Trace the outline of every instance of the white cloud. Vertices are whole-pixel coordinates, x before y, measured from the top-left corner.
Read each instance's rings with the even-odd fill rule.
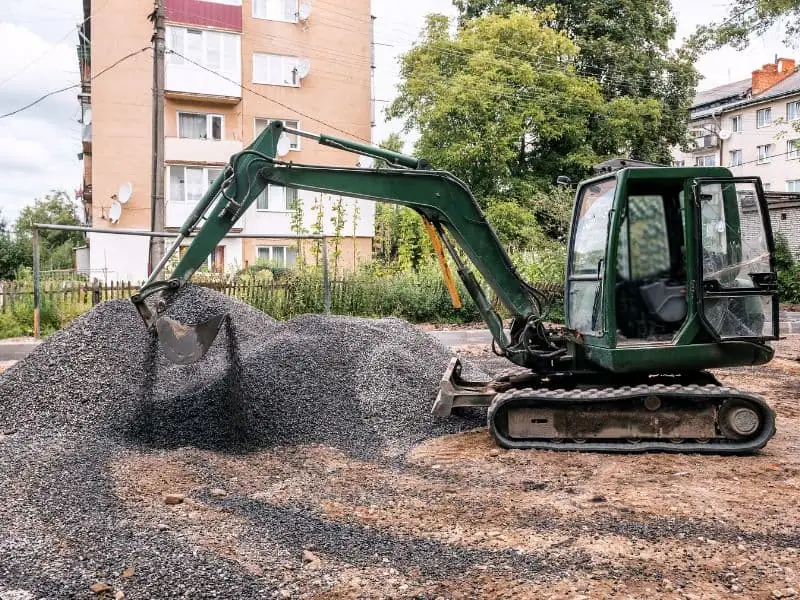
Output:
[[[81,149],[79,107],[76,97],[77,88],[49,97],[36,105],[15,115],[0,120],[0,171],[4,175],[0,190],[0,207],[5,218],[15,219],[22,207],[53,189],[65,189],[71,193],[80,186],[82,168],[77,156]],[[78,83],[79,77],[75,46],[77,38],[74,24],[80,20],[80,2],[76,0],[56,4],[36,0],[26,3],[15,3],[15,15],[0,14],[0,53],[4,58],[0,63],[0,115],[22,107],[50,91]],[[35,14],[51,16],[51,20],[36,21]],[[56,21],[59,16],[64,20]]]

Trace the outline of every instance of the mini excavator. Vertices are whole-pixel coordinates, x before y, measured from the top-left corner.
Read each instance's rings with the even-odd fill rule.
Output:
[[[276,120],[246,149],[235,155],[200,200],[144,286],[132,300],[147,326],[157,333],[164,355],[181,365],[201,360],[227,317],[217,314],[200,324],[182,324],[164,315],[165,299],[178,292],[269,184],[404,205],[420,214],[434,242],[449,290],[458,301],[446,253],[492,334],[494,352],[510,360],[509,369],[490,382],[471,381],[462,376],[460,361],[454,357],[445,373],[432,411],[442,418],[463,407],[487,407],[488,428],[498,444],[504,448],[616,452],[658,451],[727,454],[749,453],[762,448],[775,433],[775,414],[760,396],[723,386],[707,369],[766,364],[774,355],[768,340],[778,339],[778,307],[773,238],[761,181],[753,177],[734,177],[727,168],[629,165],[623,161],[578,184],[570,231],[564,295],[565,326],[549,327],[544,323],[551,298],[522,279],[467,186],[452,174],[432,168],[426,161],[371,145],[289,128]],[[350,168],[299,164],[282,160],[289,134],[312,139],[322,145],[383,161],[383,168]],[[189,237],[194,237],[168,280],[158,279],[169,259]],[[495,307],[499,304],[510,319],[508,329]]]

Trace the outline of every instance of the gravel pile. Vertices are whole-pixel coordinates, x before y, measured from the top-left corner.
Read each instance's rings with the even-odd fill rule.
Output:
[[[453,354],[431,337],[398,318],[374,320],[345,317],[303,316],[281,323],[240,302],[192,285],[176,297],[165,314],[182,322],[197,322],[223,311],[231,317],[204,359],[187,367],[170,363],[157,349],[130,302],[123,300],[105,302],[50,338],[0,380],[0,429],[41,428],[81,431],[92,428],[109,435],[121,434],[130,442],[168,448],[189,445],[218,450],[245,450],[283,444],[321,443],[366,457],[382,452],[397,453],[424,439],[482,424],[482,415],[442,420],[433,419],[430,410],[441,376]]]
[[[478,413],[442,421],[432,419],[429,410],[451,353],[429,336],[400,320],[307,316],[280,323],[242,303],[199,287],[188,286],[168,307],[166,314],[182,322],[196,322],[220,311],[231,316],[204,360],[189,366],[175,366],[162,355],[129,300],[105,302],[50,337],[0,380],[0,598],[87,598],[90,584],[104,580],[126,589],[126,598],[243,597],[274,597],[282,581],[245,574],[239,564],[189,546],[153,525],[143,530],[135,515],[118,500],[107,466],[127,452],[153,452],[190,445],[225,452],[312,443],[330,445],[359,458],[370,458],[402,468],[402,462],[389,457],[401,455],[416,442],[441,434],[483,425],[485,417]],[[292,518],[285,518],[279,527],[262,522],[259,533],[282,548],[278,556],[299,558],[298,540],[283,534]],[[331,527],[320,520],[316,527],[301,523],[309,539],[325,539]],[[365,531],[365,555],[361,562],[368,562],[378,545]],[[136,581],[123,579],[123,568],[136,565]],[[420,548],[419,562],[426,562],[431,544]],[[347,544],[358,538],[358,530],[347,531]]]

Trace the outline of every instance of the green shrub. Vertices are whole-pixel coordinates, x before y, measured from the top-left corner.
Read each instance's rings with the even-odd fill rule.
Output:
[[[778,284],[779,298],[781,302],[795,304],[800,302],[800,265],[793,257],[787,241],[783,234],[777,233],[775,240],[775,263],[778,279]]]

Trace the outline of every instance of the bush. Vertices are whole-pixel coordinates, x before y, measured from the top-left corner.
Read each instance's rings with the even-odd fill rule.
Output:
[[[30,336],[34,335],[33,326],[33,300],[30,296],[21,301],[15,302],[12,308],[4,313],[0,313],[0,339],[12,337]],[[59,329],[77,315],[70,315],[68,319],[62,319],[60,312],[53,303],[43,298],[40,305],[40,331],[43,337]]]
[[[787,240],[782,234],[778,233],[775,240],[776,251],[775,252],[775,263],[778,279],[778,284],[779,298],[781,302],[793,304],[800,303],[800,266],[792,255]]]

